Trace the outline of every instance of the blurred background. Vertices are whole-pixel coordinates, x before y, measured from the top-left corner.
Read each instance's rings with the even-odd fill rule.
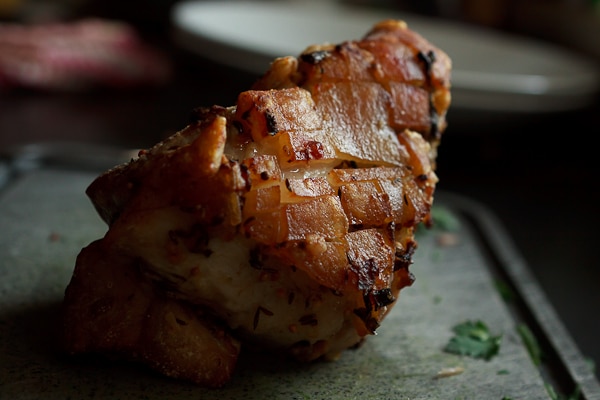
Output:
[[[453,23],[467,30],[464,43],[453,44],[462,57],[486,58],[470,48],[483,33],[494,32],[522,45],[511,59],[501,59],[509,70],[519,67],[520,55],[533,57],[538,46],[550,45],[559,51],[546,60],[531,60],[549,68],[564,63],[567,67],[552,85],[511,94],[510,88],[487,88],[488,98],[505,100],[498,106],[484,106],[473,93],[478,76],[466,73],[457,89],[456,102],[448,116],[449,125],[440,148],[438,161],[439,189],[458,193],[483,203],[499,217],[585,357],[600,363],[600,261],[598,239],[600,193],[596,142],[600,102],[594,73],[600,71],[600,1],[585,0],[412,0],[356,0],[344,2],[379,12],[423,17],[431,25]],[[240,65],[219,63],[219,47],[210,48],[213,53],[202,52],[178,40],[172,17],[175,1],[161,0],[99,1],[91,0],[0,0],[0,153],[4,159],[37,146],[82,143],[131,149],[146,147],[185,126],[192,109],[198,106],[234,104],[238,93],[248,88],[259,75],[247,67],[240,52]],[[46,46],[55,46],[56,51],[39,51]],[[361,33],[370,27],[360,26]]]

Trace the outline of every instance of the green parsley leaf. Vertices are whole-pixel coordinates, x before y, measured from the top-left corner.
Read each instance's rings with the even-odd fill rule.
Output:
[[[551,400],[559,400],[559,397],[555,390],[553,386],[547,383],[545,383],[545,386],[548,394]]]
[[[527,325],[521,324],[516,328],[535,366],[541,366],[542,352],[537,340]]]
[[[502,298],[506,303],[513,303],[516,297],[515,294],[507,283],[499,279],[494,281],[497,290]]]
[[[427,226],[422,223],[417,226],[415,233],[417,237],[433,231],[440,232],[459,232],[461,225],[459,218],[448,209],[441,206],[434,205],[431,209],[430,213],[431,217],[431,225]]]
[[[453,327],[455,336],[450,339],[444,350],[451,353],[470,356],[474,358],[481,358],[489,360],[498,353],[500,347],[501,335],[491,335],[487,326],[481,321],[467,321]]]
[[[443,231],[450,232],[455,232],[459,230],[461,225],[459,219],[449,210],[443,207],[435,206],[431,208],[431,217],[433,222],[433,226]]]

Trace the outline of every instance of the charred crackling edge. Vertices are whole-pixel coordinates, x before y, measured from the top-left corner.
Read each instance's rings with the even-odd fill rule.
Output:
[[[433,97],[433,93],[430,91],[429,98],[429,108],[431,124],[430,126],[429,137],[435,140],[440,140],[442,132],[439,129],[439,119],[440,117],[434,105]],[[432,85],[432,70],[433,64],[436,60],[435,52],[431,50],[426,53],[419,51],[417,54],[417,59],[424,65],[424,69],[426,78],[426,83],[430,88]]]

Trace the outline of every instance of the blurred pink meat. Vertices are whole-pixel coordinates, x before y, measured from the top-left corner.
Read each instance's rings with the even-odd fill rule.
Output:
[[[27,25],[14,23],[0,24],[0,90],[15,87],[22,87],[55,90],[79,90],[94,87],[108,87],[119,88],[139,86],[156,85],[166,82],[170,72],[168,60],[155,49],[143,42],[134,29],[125,23],[98,19],[88,19],[67,23],[51,23]]]

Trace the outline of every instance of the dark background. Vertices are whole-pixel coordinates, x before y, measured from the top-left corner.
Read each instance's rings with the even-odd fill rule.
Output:
[[[584,356],[600,364],[600,261],[598,163],[596,137],[599,133],[600,96],[588,106],[574,111],[505,116],[491,112],[469,116],[468,111],[451,109],[448,115],[449,126],[443,138],[438,160],[439,189],[458,193],[474,199],[489,207],[503,223]],[[27,7],[3,9],[5,20],[27,22],[49,19],[69,19],[90,15],[124,20],[136,27],[148,42],[160,49],[172,63],[174,73],[168,83],[160,87],[121,91],[104,90],[74,93],[50,92],[24,88],[0,91],[0,150],[6,155],[32,143],[75,141],[131,148],[147,147],[184,126],[192,109],[198,106],[234,104],[238,92],[247,89],[258,76],[240,70],[223,67],[175,46],[169,36],[169,1],[144,1],[114,2],[75,1],[27,3]],[[582,1],[537,1],[539,2],[489,1],[453,1],[454,8],[441,2],[371,2],[379,7],[391,7],[533,37],[558,44],[596,60],[600,59],[600,13],[598,5]]]

